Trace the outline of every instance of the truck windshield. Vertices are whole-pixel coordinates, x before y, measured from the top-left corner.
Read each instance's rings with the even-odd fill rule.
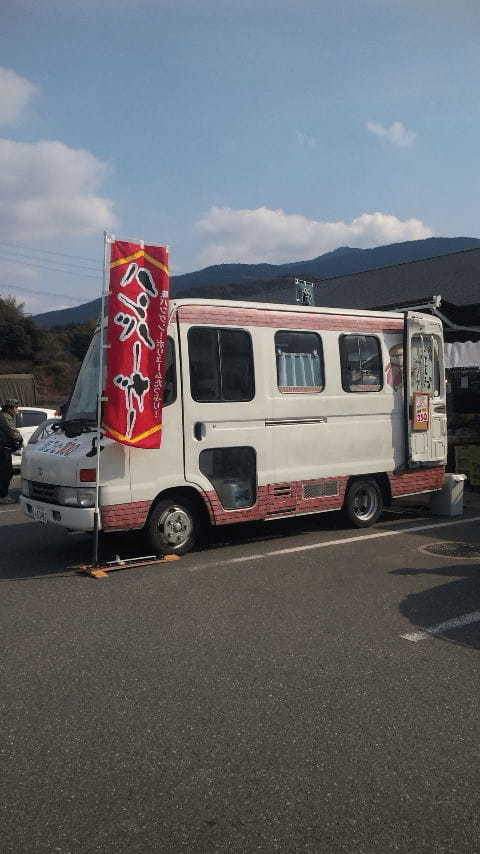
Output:
[[[66,414],[65,420],[80,420],[97,422],[97,405],[99,370],[100,344],[100,334],[98,330],[94,335],[79,372]]]

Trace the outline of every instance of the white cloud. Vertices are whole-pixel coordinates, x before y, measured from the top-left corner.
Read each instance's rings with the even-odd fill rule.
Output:
[[[265,262],[276,263],[309,259],[344,245],[362,248],[429,237],[433,234],[432,230],[418,219],[401,220],[392,215],[379,212],[362,214],[350,222],[339,221],[331,222],[310,219],[298,214],[287,214],[282,209],[274,210],[263,207],[253,210],[235,210],[231,208],[212,207],[196,224],[196,230],[211,242],[201,254],[199,261],[203,266],[228,262],[257,263]]]
[[[59,141],[42,141],[34,143],[15,142],[7,139],[0,139],[0,237],[19,240],[50,239],[62,237],[87,236],[112,227],[116,224],[111,201],[96,194],[106,173],[107,166],[86,150],[71,148]]]
[[[408,128],[400,121],[395,121],[388,128],[376,122],[370,121],[366,123],[366,128],[380,139],[384,139],[400,147],[408,147],[412,145],[416,137],[416,133]]]
[[[25,78],[20,76],[13,71],[4,67],[0,66],[0,122],[5,124],[15,122],[20,116],[28,104],[30,100],[38,91],[37,87]]]

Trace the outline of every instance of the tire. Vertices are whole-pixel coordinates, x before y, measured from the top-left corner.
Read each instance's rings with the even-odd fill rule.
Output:
[[[361,528],[371,527],[379,518],[383,509],[383,498],[381,490],[377,482],[372,479],[360,479],[352,481],[349,487],[345,500],[344,507],[344,511],[348,519],[354,527]]]
[[[147,523],[147,533],[150,544],[158,554],[185,554],[193,547],[197,539],[199,531],[199,517],[193,506],[183,498],[178,501],[174,497],[159,501],[153,510]]]

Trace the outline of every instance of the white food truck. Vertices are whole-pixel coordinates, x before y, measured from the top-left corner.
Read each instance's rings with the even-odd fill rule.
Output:
[[[344,509],[353,526],[366,527],[376,522],[384,506],[397,496],[437,491],[443,487],[447,447],[442,323],[435,317],[414,312],[403,313],[191,299],[170,301],[168,333],[168,363],[164,394],[162,444],[158,450],[130,447],[103,436],[100,443],[99,526],[104,532],[145,529],[156,552],[182,554],[192,547],[200,530],[209,524],[217,525]],[[97,461],[96,430],[100,335],[97,330],[85,358],[62,421],[53,434],[26,449],[22,466],[22,506],[29,519],[82,531],[93,531]]]

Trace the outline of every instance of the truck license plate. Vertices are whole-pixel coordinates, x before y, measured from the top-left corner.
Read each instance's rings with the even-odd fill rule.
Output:
[[[33,507],[33,519],[38,522],[46,524],[48,520],[47,518],[47,514],[46,510],[37,507]]]

